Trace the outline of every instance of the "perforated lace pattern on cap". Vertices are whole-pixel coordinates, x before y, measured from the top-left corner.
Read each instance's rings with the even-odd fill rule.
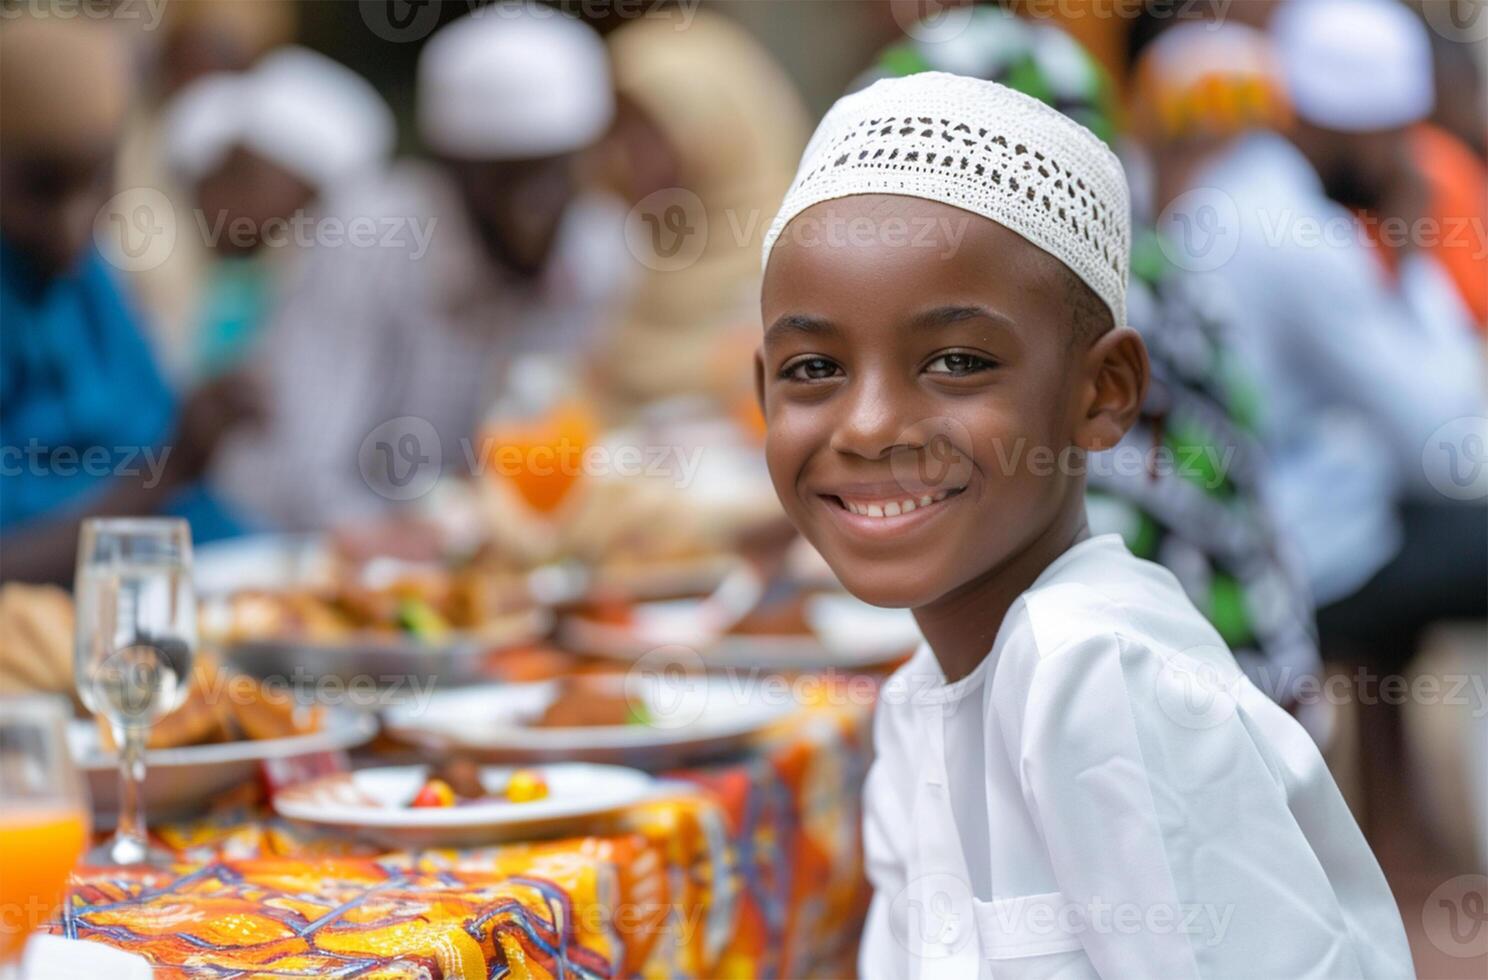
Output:
[[[807,148],[794,181],[764,241],[763,261],[790,221],[816,203],[859,194],[894,194],[939,201],[986,217],[1014,231],[1064,262],[1110,307],[1116,325],[1125,324],[1125,296],[1130,246],[1129,198],[1121,163],[1098,137],[1046,104],[993,82],[934,72],[884,80],[838,101],[823,120]]]

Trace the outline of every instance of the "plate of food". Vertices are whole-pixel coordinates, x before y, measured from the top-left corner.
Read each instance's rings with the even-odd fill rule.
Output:
[[[227,660],[243,672],[262,679],[292,679],[298,675],[335,678],[343,684],[372,685],[390,701],[432,685],[466,684],[485,678],[487,654],[538,640],[552,628],[552,612],[533,603],[525,588],[514,586],[511,579],[485,574],[474,561],[455,567],[381,559],[356,565],[321,561],[309,545],[291,538],[277,550],[266,545],[257,552],[243,546],[242,574],[240,581],[256,582],[250,568],[320,569],[298,580],[289,574],[280,586],[254,585],[208,596],[203,603],[202,637],[222,649]],[[221,584],[229,579],[224,562],[212,564],[211,580]]]
[[[559,637],[566,649],[633,662],[660,647],[679,645],[696,650],[707,666],[719,668],[801,670],[831,669],[868,669],[890,665],[910,653],[921,640],[918,628],[909,610],[876,608],[844,593],[816,591],[788,581],[766,584],[746,567],[725,580],[710,595],[645,602],[592,602],[578,607],[561,621]]]
[[[565,831],[576,823],[619,810],[656,792],[657,782],[643,772],[619,766],[567,763],[525,768],[482,766],[463,760],[435,768],[420,765],[373,768],[328,776],[283,789],[274,796],[273,807],[283,817],[329,830],[366,837],[397,847],[467,846]]]
[[[369,741],[378,730],[374,715],[339,708],[298,704],[287,690],[274,690],[251,678],[217,667],[210,657],[199,657],[183,705],[152,726],[146,748],[145,805],[152,814],[167,815],[189,811],[220,794],[257,778],[261,762],[351,749]],[[72,721],[67,737],[76,764],[85,774],[96,813],[107,816],[118,812],[118,765],[116,747],[108,726],[97,719]]]
[[[490,685],[436,693],[426,705],[400,704],[384,713],[384,726],[390,736],[431,751],[460,754],[490,762],[522,762],[565,759],[595,762],[616,762],[653,770],[718,756],[743,747],[760,732],[798,708],[787,691],[745,679],[683,672],[673,664],[630,674],[582,674],[538,683]]]

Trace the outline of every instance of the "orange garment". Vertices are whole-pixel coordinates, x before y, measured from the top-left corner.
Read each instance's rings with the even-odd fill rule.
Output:
[[[1488,331],[1488,263],[1483,256],[1488,244],[1484,237],[1488,232],[1488,170],[1480,159],[1459,139],[1440,127],[1423,123],[1414,128],[1410,136],[1413,160],[1430,187],[1428,216],[1438,220],[1441,232],[1427,249],[1446,269],[1480,331]]]
[[[1488,245],[1488,169],[1467,146],[1444,129],[1428,123],[1415,125],[1408,136],[1413,163],[1427,186],[1427,201],[1415,246],[1436,259],[1447,274],[1480,332],[1488,332],[1488,264],[1484,255]],[[1400,256],[1390,248],[1379,247],[1375,253],[1393,273]],[[1374,245],[1381,246],[1381,223],[1365,221],[1363,228]]]

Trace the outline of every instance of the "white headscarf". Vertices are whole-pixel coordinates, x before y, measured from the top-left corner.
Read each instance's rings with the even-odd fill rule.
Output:
[[[523,159],[555,155],[587,147],[602,135],[614,116],[614,95],[605,48],[598,35],[580,21],[553,8],[530,3],[501,3],[478,9],[438,31],[421,52],[418,68],[418,123],[425,142],[433,151],[455,158],[481,160]]]
[[[308,49],[290,46],[273,51],[248,73],[210,75],[191,84],[167,107],[164,129],[167,161],[184,179],[196,181],[216,167],[234,147],[242,146],[292,172],[316,188],[326,188],[367,171],[386,160],[394,144],[395,126],[390,112],[371,84],[349,69]]]
[[[1434,104],[1434,84],[1429,35],[1420,17],[1395,0],[1294,0],[1281,6],[1271,25],[1293,106],[1299,116],[1315,124],[1339,131],[1370,131],[1391,129],[1421,120],[1430,114]]]

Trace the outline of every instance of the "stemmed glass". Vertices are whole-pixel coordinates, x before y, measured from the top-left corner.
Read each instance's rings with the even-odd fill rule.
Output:
[[[83,704],[108,722],[119,750],[120,788],[118,820],[114,837],[89,853],[87,862],[98,865],[167,864],[170,855],[148,847],[143,793],[146,739],[151,724],[180,705],[188,689],[196,643],[196,611],[191,569],[192,555],[190,528],[184,520],[159,518],[89,519],[82,524],[76,578],[76,683]]]
[[[65,726],[71,708],[59,698],[46,696],[0,697],[0,846],[0,953],[0,978],[15,977],[17,963],[28,936],[54,915],[64,896],[68,877],[85,845],[89,832],[89,805],[68,751]]]

